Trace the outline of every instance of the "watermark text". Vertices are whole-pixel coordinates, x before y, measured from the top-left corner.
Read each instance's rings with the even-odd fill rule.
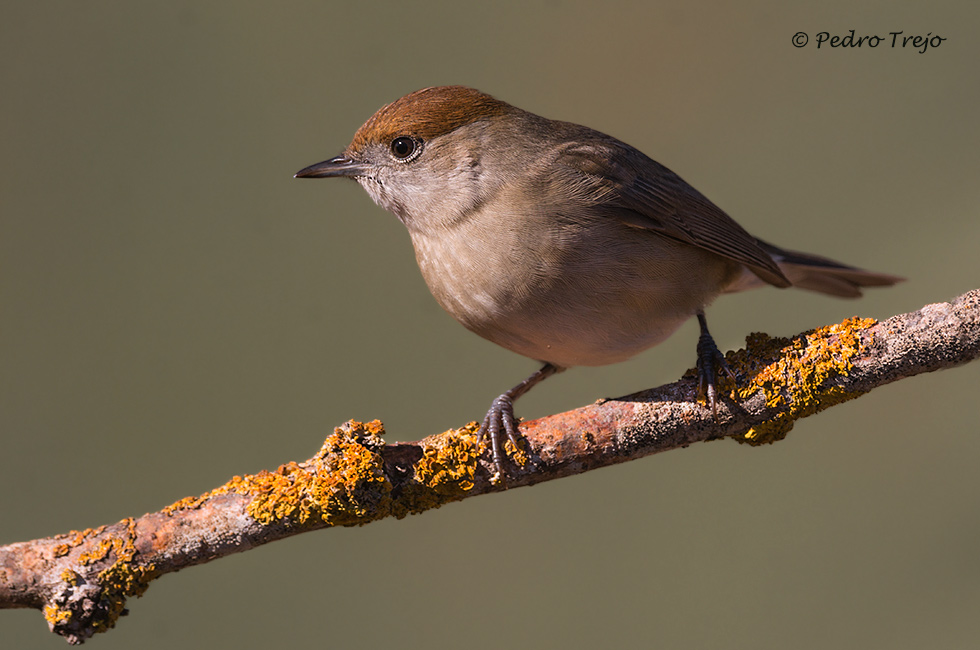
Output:
[[[903,31],[888,32],[885,36],[874,34],[859,35],[852,29],[847,34],[841,35],[823,31],[814,34],[812,41],[816,49],[847,48],[863,48],[874,49],[880,46],[884,49],[901,49],[914,50],[921,54],[928,50],[940,47],[948,38],[928,32],[927,34],[907,34]],[[795,47],[802,48],[811,43],[811,36],[806,32],[799,31],[792,38],[792,42]]]

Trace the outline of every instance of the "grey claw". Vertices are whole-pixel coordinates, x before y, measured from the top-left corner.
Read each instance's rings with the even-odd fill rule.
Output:
[[[518,443],[517,432],[512,399],[505,394],[495,399],[485,417],[478,432],[477,443],[481,443],[485,437],[489,437],[491,446],[493,463],[499,476],[504,476],[504,463],[505,453],[501,439],[503,434],[517,447]]]
[[[697,361],[698,387],[699,395],[706,398],[711,409],[713,417],[717,421],[717,396],[718,392],[716,387],[717,371],[721,371],[729,378],[734,380],[735,376],[728,365],[726,359],[709,333],[703,314],[698,314],[699,323],[701,327],[701,334],[697,346]]]

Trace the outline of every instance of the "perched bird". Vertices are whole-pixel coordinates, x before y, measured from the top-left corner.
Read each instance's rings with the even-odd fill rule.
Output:
[[[489,437],[497,473],[503,473],[503,435],[518,444],[513,402],[541,380],[572,365],[596,366],[620,362],[664,340],[694,315],[701,326],[696,355],[700,390],[716,413],[716,373],[731,373],[707,329],[703,310],[717,295],[769,284],[781,288],[793,286],[841,297],[858,297],[862,286],[890,286],[901,278],[847,266],[822,257],[785,250],[755,238],[679,176],[631,146],[585,126],[543,118],[465,86],[445,86],[415,91],[381,108],[359,128],[342,154],[299,171],[297,178],[347,177],[355,179],[380,206],[393,213],[408,229],[422,274],[436,301],[461,324],[486,339],[544,364],[540,370],[495,399],[480,428],[479,438]]]

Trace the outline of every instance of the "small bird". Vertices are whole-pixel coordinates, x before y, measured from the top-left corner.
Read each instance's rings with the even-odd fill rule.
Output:
[[[394,214],[408,229],[422,275],[438,304],[466,328],[505,348],[544,363],[538,371],[494,400],[479,430],[478,440],[488,437],[498,475],[504,474],[504,435],[518,445],[513,402],[546,377],[572,366],[596,366],[620,362],[665,340],[690,317],[697,316],[701,330],[697,348],[698,388],[717,418],[717,374],[732,374],[707,328],[704,310],[718,295],[766,285],[801,288],[841,297],[860,297],[860,287],[893,285],[902,278],[851,267],[822,257],[782,249],[754,237],[675,173],[626,143],[584,126],[539,117],[471,88],[447,85],[415,91],[381,108],[359,128],[342,154],[300,170],[296,178],[346,177],[355,179],[377,204]]]

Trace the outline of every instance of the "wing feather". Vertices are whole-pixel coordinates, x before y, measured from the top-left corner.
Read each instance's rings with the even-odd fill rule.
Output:
[[[557,162],[560,167],[582,176],[597,204],[611,208],[610,213],[630,226],[650,230],[678,241],[698,247],[744,265],[766,282],[778,287],[787,287],[792,285],[760,242],[724,212],[673,172],[626,144],[593,131],[599,138],[572,144],[560,151]]]

